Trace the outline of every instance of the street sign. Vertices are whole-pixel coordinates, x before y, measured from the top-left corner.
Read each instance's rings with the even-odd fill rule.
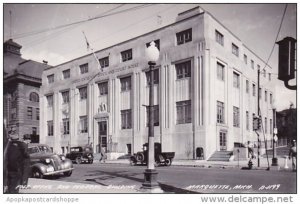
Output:
[[[278,132],[277,128],[274,128],[274,134],[277,134]]]
[[[277,142],[278,138],[276,134],[274,137],[274,141]]]

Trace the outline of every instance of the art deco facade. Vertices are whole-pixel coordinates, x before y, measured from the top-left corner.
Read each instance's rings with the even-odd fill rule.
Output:
[[[160,57],[157,63],[154,80],[155,121],[155,141],[162,143],[162,151],[176,151],[176,158],[185,158],[194,156],[196,147],[203,147],[206,160],[216,151],[232,150],[235,143],[247,143],[248,140],[257,142],[257,136],[252,129],[252,121],[253,115],[257,115],[257,68],[261,70],[261,79],[260,102],[263,124],[267,140],[271,139],[272,121],[272,87],[268,86],[271,81],[271,67],[265,66],[265,62],[249,49],[231,32],[221,24],[210,14],[199,8],[195,8],[179,14],[176,21],[172,24],[143,35],[95,52],[103,70],[98,69],[98,63],[92,54],[84,56],[45,70],[43,74],[40,97],[41,121],[41,142],[49,144],[55,151],[66,153],[71,146],[90,144],[94,147],[95,152],[99,152],[99,146],[105,147],[112,157],[116,155],[136,152],[141,150],[143,144],[147,142],[148,131],[147,124],[147,107],[149,99],[148,72],[148,66],[145,56],[145,50],[151,41],[155,42],[160,51]]]

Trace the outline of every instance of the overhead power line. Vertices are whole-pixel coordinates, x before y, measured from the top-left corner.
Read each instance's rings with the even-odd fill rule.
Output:
[[[288,4],[286,4],[284,10],[281,20],[281,22],[276,36],[275,41],[272,48],[271,52],[265,64],[264,68],[267,66],[270,59],[274,50],[276,43],[276,42],[278,39],[279,33],[280,33],[284,18],[287,8]]]
[[[14,36],[13,35],[13,39],[18,39],[27,37],[39,34],[46,32],[53,31],[59,29],[84,23],[90,21],[103,18],[106,17],[123,13],[139,9],[147,7],[152,6],[152,4],[144,4],[139,6],[133,7],[119,11],[114,12],[112,13],[108,13],[124,5],[121,5],[110,10],[105,12],[105,13],[95,17],[84,20],[79,21],[61,25],[55,27],[32,31],[26,33],[18,34]]]

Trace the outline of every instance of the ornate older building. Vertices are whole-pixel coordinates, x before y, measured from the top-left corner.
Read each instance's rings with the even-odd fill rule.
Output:
[[[50,66],[31,60],[22,59],[20,50],[22,46],[10,39],[4,43],[4,81],[3,85],[4,89],[4,95],[3,99],[4,109],[4,118],[6,122],[8,130],[12,127],[16,127],[19,137],[22,138],[26,134],[32,135],[32,142],[38,142],[39,140],[39,88],[41,85],[41,78],[43,70]]]
[[[41,98],[40,104],[41,114],[41,142],[49,144],[54,150],[63,153],[67,152],[70,146],[92,144],[96,153],[101,146],[106,148],[112,158],[118,155],[140,151],[143,144],[147,142],[148,133],[147,122],[149,94],[149,85],[148,66],[145,56],[145,50],[151,41],[155,42],[160,51],[160,57],[157,64],[154,76],[155,132],[155,141],[161,143],[163,151],[176,151],[176,158],[190,158],[195,157],[196,149],[201,146],[204,151],[204,158],[208,159],[215,151],[232,151],[235,143],[246,143],[250,141],[257,142],[257,136],[252,129],[252,122],[253,116],[257,115],[257,97],[260,96],[260,102],[264,132],[268,141],[271,137],[272,121],[272,111],[270,107],[272,102],[271,67],[265,66],[265,62],[252,51],[236,36],[219,22],[209,13],[198,7],[179,14],[174,23],[137,37],[104,49],[94,52],[103,69],[99,70],[97,62],[92,54],[84,56],[45,70],[42,77]],[[257,94],[257,69],[261,70],[261,81],[264,85]]]

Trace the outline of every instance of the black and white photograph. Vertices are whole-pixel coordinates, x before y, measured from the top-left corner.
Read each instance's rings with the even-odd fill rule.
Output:
[[[98,2],[2,3],[3,15],[3,68],[2,75],[3,85],[2,116],[3,125],[2,196],[5,203],[53,202],[62,203],[87,203],[86,199],[90,196],[96,199],[103,196],[143,194],[148,200],[144,203],[150,203],[152,198],[166,194],[184,194],[185,198],[180,201],[185,203],[191,194],[200,195],[194,203],[294,203],[297,199],[297,23],[297,3],[274,2],[262,3],[156,2]]]

